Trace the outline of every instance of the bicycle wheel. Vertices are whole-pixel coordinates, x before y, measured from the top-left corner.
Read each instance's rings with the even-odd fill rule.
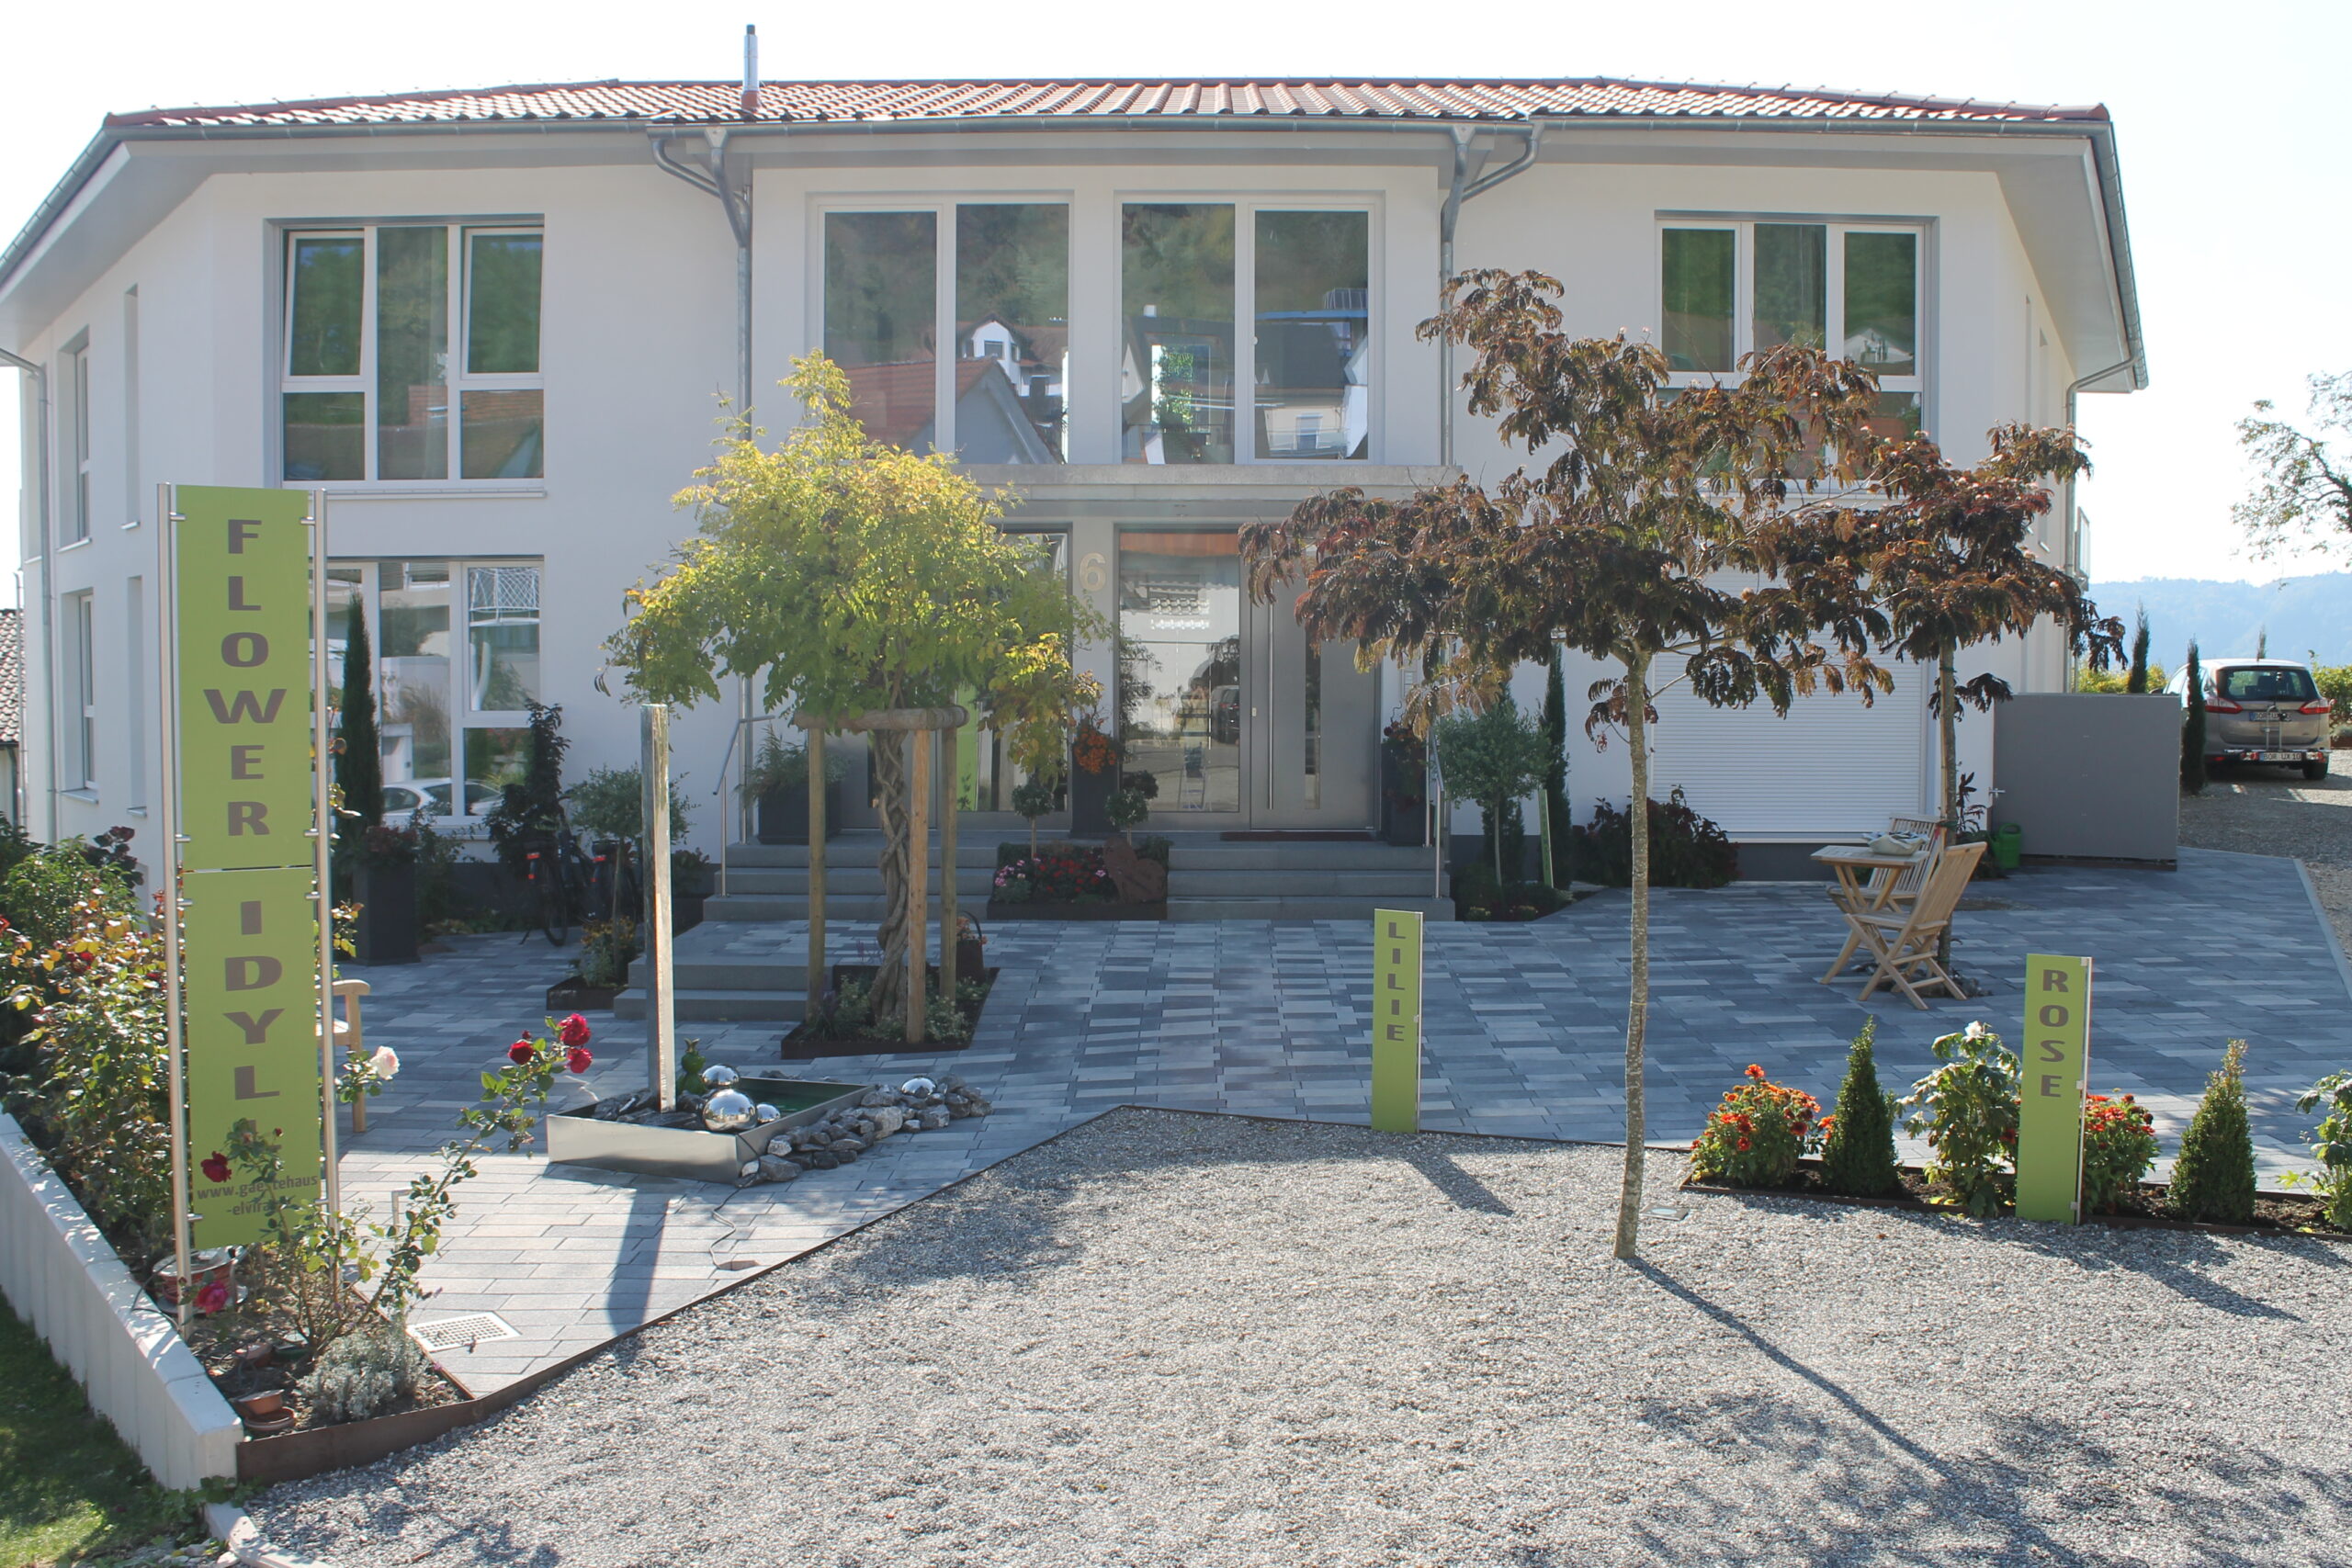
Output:
[[[550,855],[535,854],[532,858],[532,877],[537,891],[537,917],[540,927],[552,946],[561,947],[568,939],[570,923],[568,901],[564,895],[561,877]]]

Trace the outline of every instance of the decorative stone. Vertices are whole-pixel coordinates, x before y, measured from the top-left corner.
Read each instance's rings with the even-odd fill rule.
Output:
[[[933,1107],[922,1111],[918,1117],[918,1124],[922,1131],[933,1131],[945,1127],[950,1120],[950,1114],[944,1108]]]
[[[876,1137],[888,1137],[899,1132],[906,1123],[907,1113],[898,1107],[884,1107],[875,1111],[873,1119],[876,1131]]]
[[[879,1088],[869,1089],[858,1102],[861,1108],[878,1107],[888,1102],[888,1092]]]
[[[966,1086],[965,1080],[958,1076],[950,1074],[938,1080],[935,1090],[943,1096],[962,1090]]]
[[[781,1182],[795,1179],[804,1173],[804,1167],[794,1161],[772,1155],[762,1156],[756,1163],[762,1179],[770,1182]]]
[[[830,1151],[840,1158],[852,1158],[866,1150],[869,1145],[862,1139],[853,1136],[836,1139],[830,1147]]]
[[[825,1147],[815,1147],[807,1152],[800,1162],[809,1168],[827,1170],[834,1168],[842,1163],[840,1157]]]
[[[1114,834],[1106,839],[1102,852],[1103,865],[1122,903],[1157,903],[1167,899],[1168,872],[1165,866],[1139,855],[1125,834]]]

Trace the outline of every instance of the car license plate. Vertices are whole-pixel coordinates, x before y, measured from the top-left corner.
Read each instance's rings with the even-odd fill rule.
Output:
[[[2299,762],[2304,760],[2302,753],[2291,751],[2265,751],[2256,754],[2256,760],[2263,762]]]

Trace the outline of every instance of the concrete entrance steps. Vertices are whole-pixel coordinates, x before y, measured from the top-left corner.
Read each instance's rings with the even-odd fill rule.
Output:
[[[807,845],[768,845],[748,842],[730,845],[727,852],[725,894],[706,900],[705,919],[739,922],[807,919],[808,912],[808,850]],[[877,830],[848,830],[831,839],[826,845],[827,908],[829,919],[879,920],[883,912],[879,863],[883,840]],[[995,867],[997,835],[991,831],[976,841],[968,835],[958,845],[956,886],[959,904],[978,916],[988,897]],[[941,872],[939,847],[934,837],[929,862],[930,914],[936,919]]]
[[[706,925],[679,938],[673,953],[673,983],[675,989],[675,1015],[679,1021],[771,1023],[781,1032],[800,1021],[805,1013],[807,964],[782,956],[791,944],[781,944],[776,955],[731,953],[695,939],[702,931],[732,939],[740,930]],[[615,998],[616,1017],[635,1020],[649,1016],[644,959],[631,964],[628,988]],[[834,953],[841,962],[855,962],[858,954],[853,942]]]

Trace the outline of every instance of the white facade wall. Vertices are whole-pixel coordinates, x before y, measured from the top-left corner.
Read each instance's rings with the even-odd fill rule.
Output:
[[[322,141],[288,169],[283,146],[254,152],[251,173],[212,175],[17,350],[52,367],[65,344],[86,330],[91,346],[95,520],[90,541],[55,552],[53,584],[40,582],[38,539],[27,538],[27,795],[33,829],[52,836],[131,823],[161,785],[152,744],[134,788],[130,715],[153,722],[153,673],[131,669],[130,579],[143,579],[146,614],[154,610],[153,500],[155,481],[266,485],[275,479],[281,228],[285,222],[539,216],[545,223],[546,478],[497,492],[391,493],[330,486],[330,551],[338,558],[541,557],[543,696],[563,705],[575,771],[634,760],[635,715],[593,684],[628,586],[652,572],[693,522],[669,501],[708,450],[720,394],[735,386],[734,246],[718,202],[655,168],[641,138],[616,135],[539,154],[557,139],[469,137],[460,151]],[[821,214],[830,207],[967,199],[1068,201],[1071,210],[1070,467],[1022,470],[1027,523],[1071,522],[1073,558],[1111,547],[1114,514],[1235,522],[1278,513],[1317,483],[1347,482],[1366,470],[1342,464],[1152,470],[1118,468],[1118,208],[1122,199],[1359,201],[1372,210],[1375,354],[1371,477],[1394,485],[1430,476],[1440,451],[1437,350],[1412,332],[1434,309],[1446,134],[1419,132],[1142,133],[797,137],[757,152],[754,359],[763,424],[785,423],[773,383],[821,336]],[[1559,137],[1535,168],[1464,207],[1455,264],[1541,268],[1564,281],[1567,331],[1640,333],[1657,325],[1660,212],[1900,220],[1924,225],[1928,425],[1959,459],[1982,456],[1984,430],[2004,419],[2056,421],[2075,372],[1996,175],[1956,167],[1902,167],[1883,138],[1849,158],[1815,135],[1787,138],[1788,161],[1755,132],[1735,152],[1620,134],[1610,143]],[[58,594],[88,591],[97,612],[98,783],[94,799],[68,792],[47,815],[54,678],[44,621]],[[710,793],[735,718],[731,702],[681,716],[673,730],[700,848],[718,850],[725,831]],[[2063,651],[2050,637],[1977,651],[1962,673],[1992,668],[2024,691],[2064,687]],[[1671,768],[1723,769],[1752,715],[1711,716],[1706,741],[1668,747],[1657,794],[1677,782]],[[1595,751],[1573,739],[1574,803],[1626,795],[1624,747]],[[1457,422],[1456,459],[1489,479],[1519,460],[1466,414]],[[137,454],[129,451],[122,300],[138,289]],[[1963,723],[1963,767],[1989,778],[1991,723]],[[1592,670],[1577,661],[1567,673],[1572,732],[1578,732]],[[1540,672],[1517,682],[1523,705],[1541,704]],[[51,484],[52,530],[68,475]]]

